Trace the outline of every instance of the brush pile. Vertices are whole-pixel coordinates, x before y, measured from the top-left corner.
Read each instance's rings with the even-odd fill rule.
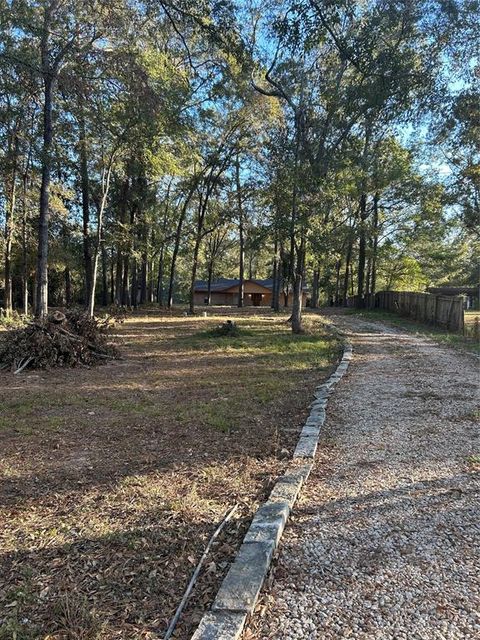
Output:
[[[239,330],[235,322],[231,320],[227,320],[227,321],[218,326],[212,330],[211,334],[215,337],[221,337],[226,336],[237,337],[239,334]]]
[[[107,360],[117,358],[119,354],[115,346],[109,341],[109,333],[116,320],[109,316],[102,318],[90,318],[82,310],[69,310],[64,312],[56,311],[48,315],[45,319],[32,321],[24,327],[10,330],[0,337],[0,369],[9,369],[18,374],[25,369],[32,369],[56,367],[72,367],[78,365],[91,366]]]

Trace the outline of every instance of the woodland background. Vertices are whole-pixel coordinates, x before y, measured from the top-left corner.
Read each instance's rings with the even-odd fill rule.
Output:
[[[94,304],[135,306],[154,302],[164,306],[189,301],[193,312],[193,281],[218,277],[275,278],[275,307],[282,305],[282,291],[308,286],[312,306],[384,289],[413,290],[448,283],[474,286],[478,280],[478,237],[480,181],[479,2],[410,0],[257,2],[87,0],[77,4],[66,0],[0,0],[0,217],[4,230],[0,247],[4,313],[33,311],[42,317],[50,306],[84,305],[93,314]]]

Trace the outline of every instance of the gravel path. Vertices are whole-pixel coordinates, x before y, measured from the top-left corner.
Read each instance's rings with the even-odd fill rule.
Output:
[[[245,636],[250,638],[315,639],[449,640],[480,639],[480,618],[479,385],[479,363],[472,356],[462,355],[421,338],[348,316],[339,316],[333,321],[347,331],[356,351],[346,378],[337,386],[328,408],[315,471],[294,511],[293,519],[285,532],[270,594],[264,595],[261,613]]]

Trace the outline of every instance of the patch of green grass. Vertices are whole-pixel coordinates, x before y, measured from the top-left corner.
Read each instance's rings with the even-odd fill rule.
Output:
[[[480,343],[472,338],[437,328],[422,324],[388,311],[380,310],[361,310],[351,309],[346,312],[350,315],[355,315],[367,319],[380,321],[393,326],[421,335],[425,336],[441,344],[447,345],[455,348],[480,354]]]
[[[219,337],[205,330],[186,337],[178,337],[177,342],[177,347],[193,351],[220,352],[240,356],[250,356],[256,359],[275,361],[283,368],[304,368],[317,364],[323,367],[339,349],[339,342],[334,336],[321,332],[308,332],[300,335],[293,334],[288,327],[283,328],[277,324],[268,326],[260,324],[242,327],[238,335]]]
[[[12,422],[16,432],[22,435],[30,435],[34,432],[40,416],[42,421],[42,429],[54,431],[61,429],[66,423],[66,419],[65,415],[57,415],[56,411],[63,412],[65,407],[74,404],[74,400],[72,396],[68,398],[68,404],[63,396],[50,395],[48,401],[48,407],[45,407],[45,398],[39,393],[12,395],[2,400],[4,412],[0,416],[0,432],[12,428]]]
[[[184,404],[177,406],[174,415],[174,419],[180,424],[186,424],[191,423],[209,426],[225,433],[229,432],[233,425],[237,422],[241,414],[239,411],[240,403],[234,399],[220,398],[213,401],[199,401],[189,404]]]
[[[176,406],[174,417],[178,422],[184,424],[190,422],[209,426],[226,433],[240,424],[248,423],[252,408],[270,404],[274,399],[294,392],[299,382],[298,376],[305,372],[326,370],[338,356],[340,349],[340,342],[335,336],[318,327],[311,327],[305,334],[293,335],[287,324],[276,321],[258,321],[254,324],[250,318],[244,321],[240,334],[219,337],[205,329],[192,335],[177,337],[176,348],[185,351],[213,353],[218,357],[224,355],[222,377],[215,378],[214,385],[217,392],[216,397],[205,401],[200,399]],[[212,379],[205,379],[203,388],[211,396]]]
[[[9,329],[20,328],[26,324],[29,320],[29,318],[14,311],[11,316],[7,317],[0,314],[0,330],[5,330]]]
[[[81,424],[93,411],[100,419],[115,420],[117,425],[140,421],[161,419],[168,412],[179,425],[190,424],[204,426],[226,433],[242,424],[251,427],[253,416],[264,411],[266,406],[295,391],[305,374],[326,372],[339,355],[341,341],[316,321],[306,318],[306,333],[299,335],[292,334],[290,325],[277,317],[234,317],[238,330],[235,334],[218,336],[212,329],[219,324],[220,318],[199,319],[187,332],[179,332],[172,336],[159,356],[180,360],[179,366],[186,369],[182,377],[186,400],[172,404],[168,393],[159,397],[156,388],[166,384],[175,390],[180,381],[175,368],[152,370],[139,382],[128,378],[123,381],[125,392],[115,387],[101,394],[78,391],[66,395],[52,390],[46,403],[43,392],[33,389],[27,394],[5,398],[5,411],[0,418],[0,432],[14,428],[17,433],[25,436],[32,435],[40,429],[53,432],[71,428],[72,422],[67,418],[72,415],[75,426]]]
[[[12,614],[8,614],[6,618],[2,622],[0,629],[0,640],[34,640],[39,637],[38,634],[38,628],[33,626],[29,623],[24,623],[19,621],[17,612]]]
[[[38,637],[36,626],[24,620],[22,614],[23,607],[33,602],[36,597],[35,589],[33,583],[31,571],[27,571],[25,567],[19,572],[22,579],[21,585],[9,590],[5,595],[5,609],[6,615],[0,626],[0,640],[33,640]]]

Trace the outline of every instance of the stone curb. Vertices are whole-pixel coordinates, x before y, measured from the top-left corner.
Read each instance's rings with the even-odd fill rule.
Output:
[[[211,611],[204,614],[191,640],[236,640],[241,636],[247,617],[253,613],[262,586],[270,568],[272,557],[279,543],[288,518],[303,485],[307,480],[312,469],[321,429],[326,418],[326,405],[334,387],[345,374],[353,355],[352,345],[346,343],[341,361],[334,372],[327,381],[316,388],[309,416],[300,434],[299,440],[293,455],[293,459],[285,474],[278,479],[267,501],[256,512],[235,559],[225,577],[212,606]]]

